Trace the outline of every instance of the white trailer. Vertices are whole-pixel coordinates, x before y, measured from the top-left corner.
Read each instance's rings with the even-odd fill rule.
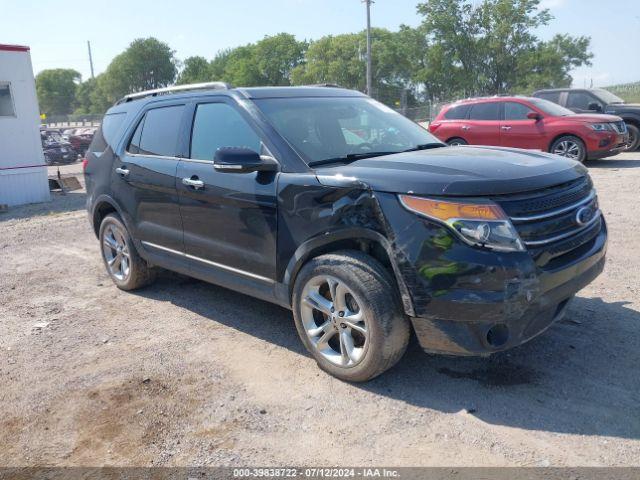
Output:
[[[48,201],[50,198],[47,175],[47,169],[44,159],[39,131],[40,117],[29,47],[0,44],[0,204],[15,205]]]

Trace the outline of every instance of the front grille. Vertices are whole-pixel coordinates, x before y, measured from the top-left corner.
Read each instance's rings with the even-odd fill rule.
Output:
[[[494,199],[511,219],[527,249],[536,258],[544,258],[545,263],[556,256],[562,255],[581,246],[595,237],[601,228],[601,214],[598,208],[597,196],[589,177],[584,177],[574,181],[542,190],[523,194],[494,197]]]
[[[615,122],[611,124],[613,128],[616,132],[620,134],[624,134],[627,132],[627,128],[625,122],[623,121],[619,121],[621,122]]]

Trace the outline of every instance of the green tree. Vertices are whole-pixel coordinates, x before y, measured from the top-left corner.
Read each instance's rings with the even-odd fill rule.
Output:
[[[558,36],[547,42],[541,41],[534,33],[535,29],[548,25],[553,18],[547,9],[540,9],[540,0],[484,0],[480,3],[467,0],[428,0],[417,6],[418,13],[424,17],[421,27],[429,47],[425,64],[416,70],[413,78],[423,84],[427,96],[445,98],[457,95],[489,94],[504,93],[525,89],[571,83],[570,72],[572,68],[590,63],[589,39],[585,37]]]
[[[306,54],[305,63],[299,65],[292,70],[291,77],[292,84],[299,85],[321,83],[334,83],[352,89],[365,90],[365,62],[363,54],[366,50],[366,45],[362,41],[361,36],[357,34],[328,35],[310,43]]]
[[[75,94],[75,107],[74,114],[86,114],[93,113],[92,96],[97,86],[97,82],[95,78],[91,78],[78,85]]]
[[[110,102],[114,102],[128,93],[164,87],[172,84],[176,79],[178,63],[173,50],[166,44],[154,38],[135,39],[124,52],[115,57],[99,80],[98,84]]]
[[[105,72],[96,77],[96,83],[95,88],[90,92],[91,109],[91,113],[103,113],[114,104],[114,100],[109,95],[105,88]]]
[[[183,69],[180,74],[176,83],[181,84],[200,83],[215,80],[213,79],[210,65],[207,59],[201,56],[193,56],[184,60]]]
[[[573,38],[567,35],[558,34],[549,41],[545,42],[539,42],[536,47],[522,56],[521,60],[516,67],[516,91],[523,93],[530,93],[538,89],[549,88],[569,87],[573,81],[569,70],[589,63],[592,55],[589,51],[590,38],[584,37]]]
[[[231,84],[237,86],[258,86],[266,84],[266,78],[260,73],[255,44],[248,44],[248,45],[237,47],[229,51],[225,59],[224,69],[222,79]]]
[[[323,37],[310,43],[306,53],[305,62],[294,68],[291,75],[292,82],[297,85],[323,83],[332,83],[348,88],[364,91],[366,82],[366,31],[357,33]],[[374,96],[385,103],[396,106],[400,104],[404,90],[410,87],[414,75],[415,63],[419,58],[424,57],[424,53],[419,47],[425,43],[426,36],[416,35],[414,30],[403,25],[399,32],[391,32],[385,29],[376,28],[372,30],[372,72]]]
[[[72,69],[49,69],[41,71],[36,77],[36,87],[39,104],[41,112],[50,115],[63,115],[71,113],[74,109],[75,105],[75,98],[76,90],[81,77],[80,73]]]
[[[266,85],[275,86],[286,85],[290,85],[290,79],[291,71],[303,62],[305,53],[308,47],[308,42],[298,42],[293,35],[285,33],[281,33],[274,36],[266,36],[255,45],[255,57],[260,75],[264,80]]]
[[[307,42],[298,42],[293,35],[282,33],[274,36],[266,36],[258,42],[218,52],[207,67],[208,78],[212,80],[224,81],[236,86],[252,86],[265,85],[274,86],[291,84],[290,78],[292,70],[304,60],[304,56],[307,46]]]

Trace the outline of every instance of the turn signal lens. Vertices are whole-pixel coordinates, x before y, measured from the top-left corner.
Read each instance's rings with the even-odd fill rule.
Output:
[[[507,218],[498,205],[489,204],[462,203],[430,199],[406,195],[400,195],[400,199],[406,208],[420,214],[446,222],[447,221],[453,219],[486,220],[503,220]]]

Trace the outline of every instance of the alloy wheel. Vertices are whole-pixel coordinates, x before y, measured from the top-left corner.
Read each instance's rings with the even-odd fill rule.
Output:
[[[333,364],[343,367],[352,367],[358,364],[363,359],[369,344],[369,328],[363,311],[360,307],[361,303],[355,295],[343,281],[331,276],[323,275],[312,278],[303,289],[301,308],[301,318],[305,332],[316,351]]]
[[[113,224],[108,224],[105,229],[103,236],[103,244],[102,248],[105,261],[110,274],[118,280],[123,281],[129,276],[130,272],[131,260],[129,248],[125,239],[125,235],[121,228]]]
[[[569,140],[563,140],[562,142],[558,143],[555,147],[553,151],[554,154],[562,156],[569,158],[573,160],[579,160],[581,152],[580,146],[576,142]]]

